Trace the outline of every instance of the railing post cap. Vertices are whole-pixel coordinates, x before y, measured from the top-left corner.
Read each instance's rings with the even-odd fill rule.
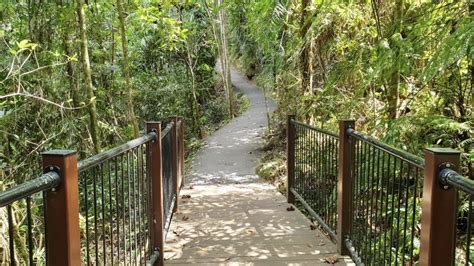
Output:
[[[459,155],[460,153],[460,151],[450,148],[426,148],[425,151],[425,153],[441,154],[448,155]]]
[[[72,150],[49,150],[41,153],[42,155],[55,156],[67,156],[71,155],[76,154],[76,151]]]

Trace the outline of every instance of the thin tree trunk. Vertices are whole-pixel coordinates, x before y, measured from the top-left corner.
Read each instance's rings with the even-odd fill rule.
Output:
[[[129,65],[128,46],[127,44],[125,27],[123,5],[122,0],[117,0],[117,9],[120,25],[121,40],[123,53],[123,73],[125,81],[126,88],[127,94],[127,104],[128,114],[129,120],[133,127],[134,137],[139,137],[139,129],[137,121],[134,110],[133,99],[133,86],[131,82],[130,76]]]
[[[300,56],[300,66],[301,76],[302,94],[310,90],[310,81],[310,57],[311,49],[310,44],[306,42],[307,40],[306,36],[309,30],[309,23],[307,23],[306,17],[308,12],[307,11],[310,1],[308,0],[302,0],[301,7],[300,30],[300,37],[303,43],[303,48],[302,52]]]
[[[196,89],[196,80],[194,70],[192,66],[193,65],[189,65],[189,70],[191,77],[193,105],[193,117],[194,123],[197,129],[199,137],[202,138],[204,137],[200,120],[200,116],[199,105],[197,98]]]
[[[69,60],[67,64],[67,73],[71,89],[72,98],[73,106],[75,107],[79,106],[79,88],[80,84],[78,79],[75,76],[76,71],[75,62]],[[72,43],[72,38],[70,34],[65,32],[64,37],[64,49],[67,56],[72,56],[73,54]]]
[[[84,9],[83,8],[83,0],[76,0],[77,4],[77,12],[79,25],[82,44],[82,58],[84,71],[86,90],[87,95],[89,102],[88,108],[90,123],[90,129],[92,140],[94,145],[94,149],[95,153],[99,153],[101,149],[101,145],[99,135],[99,129],[98,124],[96,102],[93,90],[92,77],[90,64],[88,50],[88,42],[86,26]]]
[[[219,57],[221,65],[221,74],[223,79],[224,85],[226,91],[229,104],[229,113],[231,118],[233,118],[235,113],[234,109],[233,96],[233,89],[231,81],[231,75],[227,43],[225,24],[225,15],[222,10],[218,10],[219,25],[219,29],[213,24],[213,29],[215,37],[218,47]],[[215,0],[215,4],[217,7],[221,7],[223,1],[219,0]]]
[[[227,83],[227,87],[229,96],[229,107],[230,117],[233,118],[235,114],[234,101],[234,91],[232,85],[232,79],[230,71],[229,54],[229,48],[227,44],[227,35],[225,26],[226,24],[226,20],[224,11],[222,9],[219,11],[220,23],[220,31],[222,42],[222,49],[224,61],[225,69],[224,67],[225,73],[224,71],[225,77],[225,82]],[[223,1],[219,0],[219,6],[221,6]]]
[[[390,78],[390,81],[388,87],[388,119],[394,119],[398,118],[399,114],[398,110],[399,104],[399,98],[400,76],[400,48],[397,43],[392,45],[395,49],[395,57],[394,68]],[[394,20],[395,29],[394,33],[400,33],[402,29],[402,20],[404,4],[404,0],[396,0],[393,16]]]
[[[71,87],[71,95],[73,107],[78,107],[80,102],[79,96],[80,82],[76,75],[76,62],[69,60],[66,66],[66,70],[68,78],[70,89]],[[73,38],[71,33],[68,29],[64,29],[62,39],[63,37],[63,46],[65,54],[70,57],[74,55]],[[58,9],[57,15],[60,16],[62,15],[67,17],[71,14],[65,12],[69,12],[69,9],[65,9],[62,7]],[[71,23],[74,20],[70,19],[67,23]]]

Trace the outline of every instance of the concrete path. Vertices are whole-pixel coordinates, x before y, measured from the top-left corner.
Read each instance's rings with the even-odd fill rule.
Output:
[[[249,110],[215,133],[206,140],[206,145],[199,153],[191,168],[186,187],[181,192],[181,197],[185,195],[190,197],[179,199],[179,211],[175,214],[166,240],[165,251],[166,264],[177,265],[329,265],[326,261],[337,260],[336,265],[346,265],[350,260],[336,255],[336,246],[318,230],[310,230],[311,223],[299,210],[288,211],[285,197],[278,192],[275,187],[259,179],[255,172],[256,163],[260,155],[258,149],[261,135],[267,124],[265,103],[263,93],[237,72],[232,71],[232,80],[235,87],[247,95],[250,101]]]

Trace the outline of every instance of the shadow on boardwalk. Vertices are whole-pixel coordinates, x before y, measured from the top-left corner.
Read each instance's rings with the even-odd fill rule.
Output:
[[[288,212],[285,198],[273,186],[259,179],[255,172],[256,163],[260,155],[258,149],[261,135],[267,123],[265,102],[262,91],[247,81],[238,72],[233,71],[232,80],[235,87],[247,95],[251,104],[247,112],[216,132],[206,140],[206,145],[199,153],[191,168],[186,187],[181,191],[181,195],[190,195],[189,199],[180,199],[179,210],[174,216],[167,238],[165,253],[166,264],[181,265],[197,264],[208,265],[328,265],[324,260],[336,254],[336,246],[319,231],[310,229],[311,222],[297,210]],[[337,265],[346,265],[349,260],[345,257],[338,257]],[[269,103],[272,110],[275,104]],[[192,190],[188,185],[192,183]]]

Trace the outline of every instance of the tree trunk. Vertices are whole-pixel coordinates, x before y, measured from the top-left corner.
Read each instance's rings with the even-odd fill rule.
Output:
[[[228,93],[229,109],[230,117],[233,118],[235,113],[233,99],[234,98],[233,93],[233,89],[231,79],[230,63],[229,62],[228,48],[226,30],[225,26],[226,22],[224,10],[220,9],[219,11],[220,31],[219,29],[222,49],[221,47],[222,52],[221,59],[223,63],[222,69],[224,76],[224,81],[226,85]],[[218,7],[222,7],[222,0],[217,0]]]
[[[202,138],[204,137],[200,120],[200,110],[196,92],[196,80],[194,70],[192,65],[189,65],[189,70],[191,77],[192,89],[193,113],[193,117],[194,123],[198,132],[199,137]]]
[[[310,0],[302,0],[301,7],[300,30],[300,37],[303,43],[303,49],[300,56],[300,66],[301,76],[302,94],[311,90],[310,86],[311,80],[311,70],[310,72],[311,64],[311,44],[306,42],[307,33],[308,33],[310,26],[306,18],[308,14],[307,9],[310,3]]]
[[[92,77],[90,64],[88,50],[88,42],[86,26],[84,9],[83,8],[83,0],[76,0],[77,4],[77,12],[79,25],[82,44],[82,57],[86,89],[87,96],[89,100],[88,108],[90,123],[90,130],[94,148],[95,153],[99,153],[101,149],[101,145],[99,135],[99,129],[98,124],[96,102],[93,90]]]
[[[67,73],[71,89],[71,94],[73,105],[74,107],[78,107],[80,102],[79,97],[79,88],[80,84],[78,79],[77,79],[75,74],[76,72],[75,62],[69,60],[67,64]],[[72,36],[68,33],[64,33],[64,49],[67,56],[72,56],[73,54],[72,43]]]
[[[395,51],[395,60],[393,67],[394,68],[390,78],[390,81],[388,85],[388,109],[387,111],[389,119],[395,119],[399,117],[398,106],[399,108],[399,98],[400,76],[400,48],[398,44],[392,42],[392,46]],[[396,0],[395,5],[393,16],[395,30],[392,32],[395,34],[401,32],[402,28],[402,20],[404,5],[404,0]]]
[[[211,23],[215,40],[217,45],[219,58],[219,62],[221,66],[221,76],[224,83],[224,87],[229,104],[229,113],[231,118],[235,117],[234,116],[233,91],[231,80],[231,76],[230,67],[228,59],[228,55],[227,42],[225,30],[225,17],[222,10],[219,10],[217,15],[219,20],[219,29],[214,21],[214,14],[210,10],[205,0],[201,1],[205,7],[209,17],[213,21]],[[219,0],[215,0],[214,4],[216,7],[220,7],[223,1]]]
[[[231,118],[233,118],[235,113],[234,111],[233,96],[233,90],[231,80],[231,76],[229,59],[228,52],[226,33],[225,24],[225,15],[223,10],[219,9],[217,16],[219,21],[219,27],[217,28],[213,22],[213,30],[216,41],[218,48],[219,57],[221,68],[221,75],[224,83],[224,87],[226,92],[229,104],[229,113]],[[215,0],[215,6],[221,8],[222,4],[222,0]],[[213,16],[210,17],[213,18]]]
[[[137,121],[134,110],[133,99],[133,86],[131,82],[130,76],[129,65],[128,46],[127,44],[125,27],[123,5],[122,0],[117,0],[117,9],[120,25],[121,40],[123,53],[123,72],[127,94],[127,102],[128,114],[129,120],[132,125],[135,138],[139,136],[139,129]]]

